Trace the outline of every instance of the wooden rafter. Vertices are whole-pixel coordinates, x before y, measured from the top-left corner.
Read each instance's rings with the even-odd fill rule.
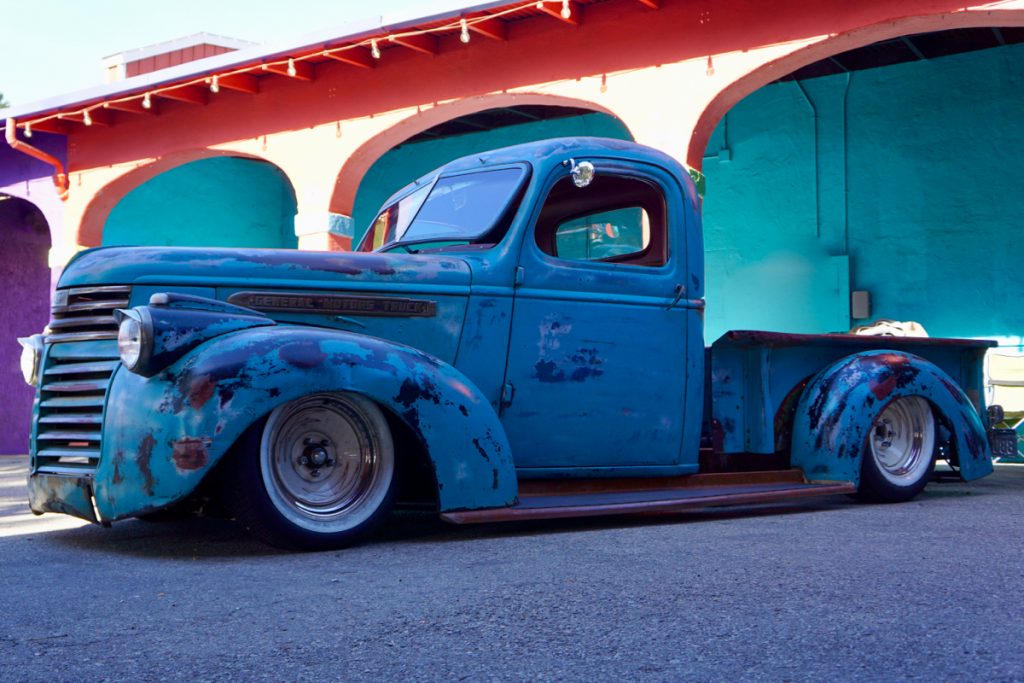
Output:
[[[394,43],[413,50],[426,54],[435,55],[439,52],[438,41],[436,36],[428,34],[423,35],[397,36],[392,36],[388,39]]]
[[[111,112],[101,106],[97,106],[88,110],[89,112],[90,125],[107,126],[113,125],[113,116]],[[58,115],[61,119],[85,125],[85,110],[72,113],[64,113]]]
[[[250,94],[257,94],[259,91],[259,82],[257,78],[251,74],[239,73],[218,76],[218,85],[223,88]]]
[[[194,85],[186,85],[176,88],[172,88],[159,91],[154,93],[154,95],[164,98],[194,104],[206,105],[208,100],[208,89]]]
[[[473,19],[468,27],[471,31],[492,39],[504,41],[507,40],[507,24],[500,19],[494,18],[488,19]]]
[[[140,114],[156,114],[155,106],[148,109],[144,108],[141,103],[141,98],[121,101],[104,103],[103,107],[118,111]]]
[[[660,0],[637,0],[644,6],[655,10],[660,9]]]
[[[364,48],[357,47],[347,49],[334,52],[325,51],[322,56],[347,64],[363,68],[374,68],[376,64],[376,60],[372,58],[370,52]]]
[[[545,2],[539,3],[538,7],[542,12],[574,26],[579,26],[582,18],[582,6],[575,2],[570,0],[568,4],[570,10],[570,14],[568,18],[562,16],[563,3],[559,0],[546,0]]]
[[[315,70],[313,65],[307,62],[293,61],[292,66],[294,70],[294,74],[289,73],[289,68],[287,64],[267,64],[263,65],[263,69],[272,73],[289,77],[308,82],[312,82],[315,78]]]
[[[49,119],[44,121],[32,122],[27,122],[31,127],[33,132],[43,132],[59,134],[67,134],[68,130],[68,126],[58,119]],[[23,127],[23,123],[18,125]]]

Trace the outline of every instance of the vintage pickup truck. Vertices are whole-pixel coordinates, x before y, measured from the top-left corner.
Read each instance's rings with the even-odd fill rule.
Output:
[[[38,390],[31,440],[30,499],[32,510],[68,513],[100,524],[218,501],[245,527],[271,544],[298,549],[340,548],[366,536],[398,505],[432,509],[448,522],[465,523],[679,510],[846,493],[877,501],[907,501],[923,489],[940,458],[966,481],[991,473],[992,443],[1000,438],[982,401],[983,341],[729,332],[707,349],[702,338],[704,280],[701,224],[694,184],[680,164],[656,150],[617,140],[573,138],[542,141],[462,158],[412,183],[386,203],[354,253],[165,248],[102,248],[82,252],[62,272],[46,334],[24,340],[23,371]]]

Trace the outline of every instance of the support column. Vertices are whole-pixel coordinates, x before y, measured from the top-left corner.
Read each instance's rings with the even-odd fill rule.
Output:
[[[295,233],[299,240],[299,249],[310,251],[350,251],[353,247],[353,222],[351,217],[327,212],[307,212],[296,213],[295,220]]]

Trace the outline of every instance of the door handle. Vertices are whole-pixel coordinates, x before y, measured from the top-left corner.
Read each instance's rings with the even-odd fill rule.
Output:
[[[671,303],[667,307],[668,311],[675,307],[685,294],[687,290],[683,284],[676,284],[674,290],[674,297]]]

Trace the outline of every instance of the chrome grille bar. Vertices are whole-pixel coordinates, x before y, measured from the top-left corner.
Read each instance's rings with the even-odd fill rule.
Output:
[[[81,341],[115,339],[117,334],[117,325],[113,318],[114,309],[127,307],[130,302],[130,286],[116,286],[76,287],[58,290],[55,294],[46,341],[51,343],[71,341]]]

